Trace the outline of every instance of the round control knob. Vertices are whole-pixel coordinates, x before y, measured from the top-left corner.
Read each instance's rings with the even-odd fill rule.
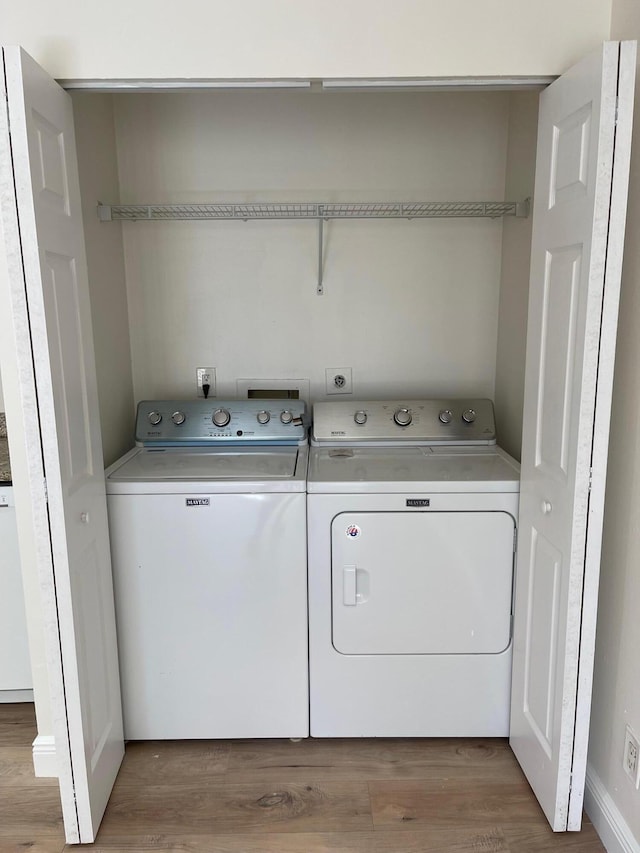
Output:
[[[473,409],[468,409],[463,412],[462,417],[463,421],[468,424],[472,424],[476,419],[476,411]]]
[[[451,410],[443,410],[439,412],[438,417],[440,422],[444,424],[448,424],[451,423],[453,416]]]
[[[267,410],[262,410],[257,413],[257,421],[261,424],[267,424],[270,420],[270,414]]]
[[[411,424],[412,420],[412,414],[410,410],[406,408],[400,408],[395,411],[394,416],[394,422],[400,426],[406,426]]]
[[[175,424],[179,426],[185,423],[186,417],[184,413],[180,411],[177,411],[172,414],[172,420]]]
[[[156,411],[151,411],[153,412],[148,413],[147,418],[151,425],[156,426],[162,421],[162,414]]]
[[[367,421],[368,417],[365,411],[359,410],[354,415],[354,420],[356,424],[360,425],[364,425]]]
[[[283,410],[280,415],[280,419],[283,424],[290,424],[293,420],[293,413],[289,410]]]
[[[212,421],[215,425],[219,427],[223,427],[229,424],[231,417],[229,411],[223,408],[215,410],[212,416]]]

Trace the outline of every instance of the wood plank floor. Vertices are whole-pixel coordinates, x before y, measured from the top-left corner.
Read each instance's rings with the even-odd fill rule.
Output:
[[[440,853],[549,853],[553,851],[605,853],[587,817],[580,833],[553,834],[505,741],[472,739],[366,740],[156,742],[130,743],[96,843],[85,847],[96,853],[163,851],[178,853]],[[65,846],[56,780],[33,778],[30,745],[36,733],[32,705],[0,705],[0,853],[66,853],[83,848]]]

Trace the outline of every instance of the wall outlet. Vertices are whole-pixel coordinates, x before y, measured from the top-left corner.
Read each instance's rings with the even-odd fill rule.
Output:
[[[626,728],[623,759],[623,769],[635,785],[636,789],[640,788],[640,742],[627,724]]]
[[[338,394],[351,394],[353,390],[352,385],[352,368],[327,368],[325,372],[326,378],[326,391],[327,395]]]
[[[211,387],[209,387],[208,397],[215,397],[216,393],[216,379],[215,368],[210,367],[196,368],[197,394],[198,397],[204,397],[203,385],[207,384]]]

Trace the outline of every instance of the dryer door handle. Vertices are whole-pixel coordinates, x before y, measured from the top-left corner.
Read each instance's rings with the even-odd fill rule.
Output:
[[[343,604],[346,606],[355,606],[357,603],[357,571],[356,566],[344,566],[343,571]]]

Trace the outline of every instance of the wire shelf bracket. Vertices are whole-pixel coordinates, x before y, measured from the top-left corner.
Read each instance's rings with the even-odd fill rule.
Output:
[[[521,202],[500,201],[496,202],[356,202],[319,203],[315,202],[277,203],[264,202],[248,203],[166,204],[98,204],[97,212],[100,222],[117,221],[169,221],[173,220],[192,221],[316,220],[318,224],[318,271],[317,294],[323,295],[324,221],[351,219],[412,219],[497,218],[508,216],[523,218],[529,217],[531,200],[527,198]]]

